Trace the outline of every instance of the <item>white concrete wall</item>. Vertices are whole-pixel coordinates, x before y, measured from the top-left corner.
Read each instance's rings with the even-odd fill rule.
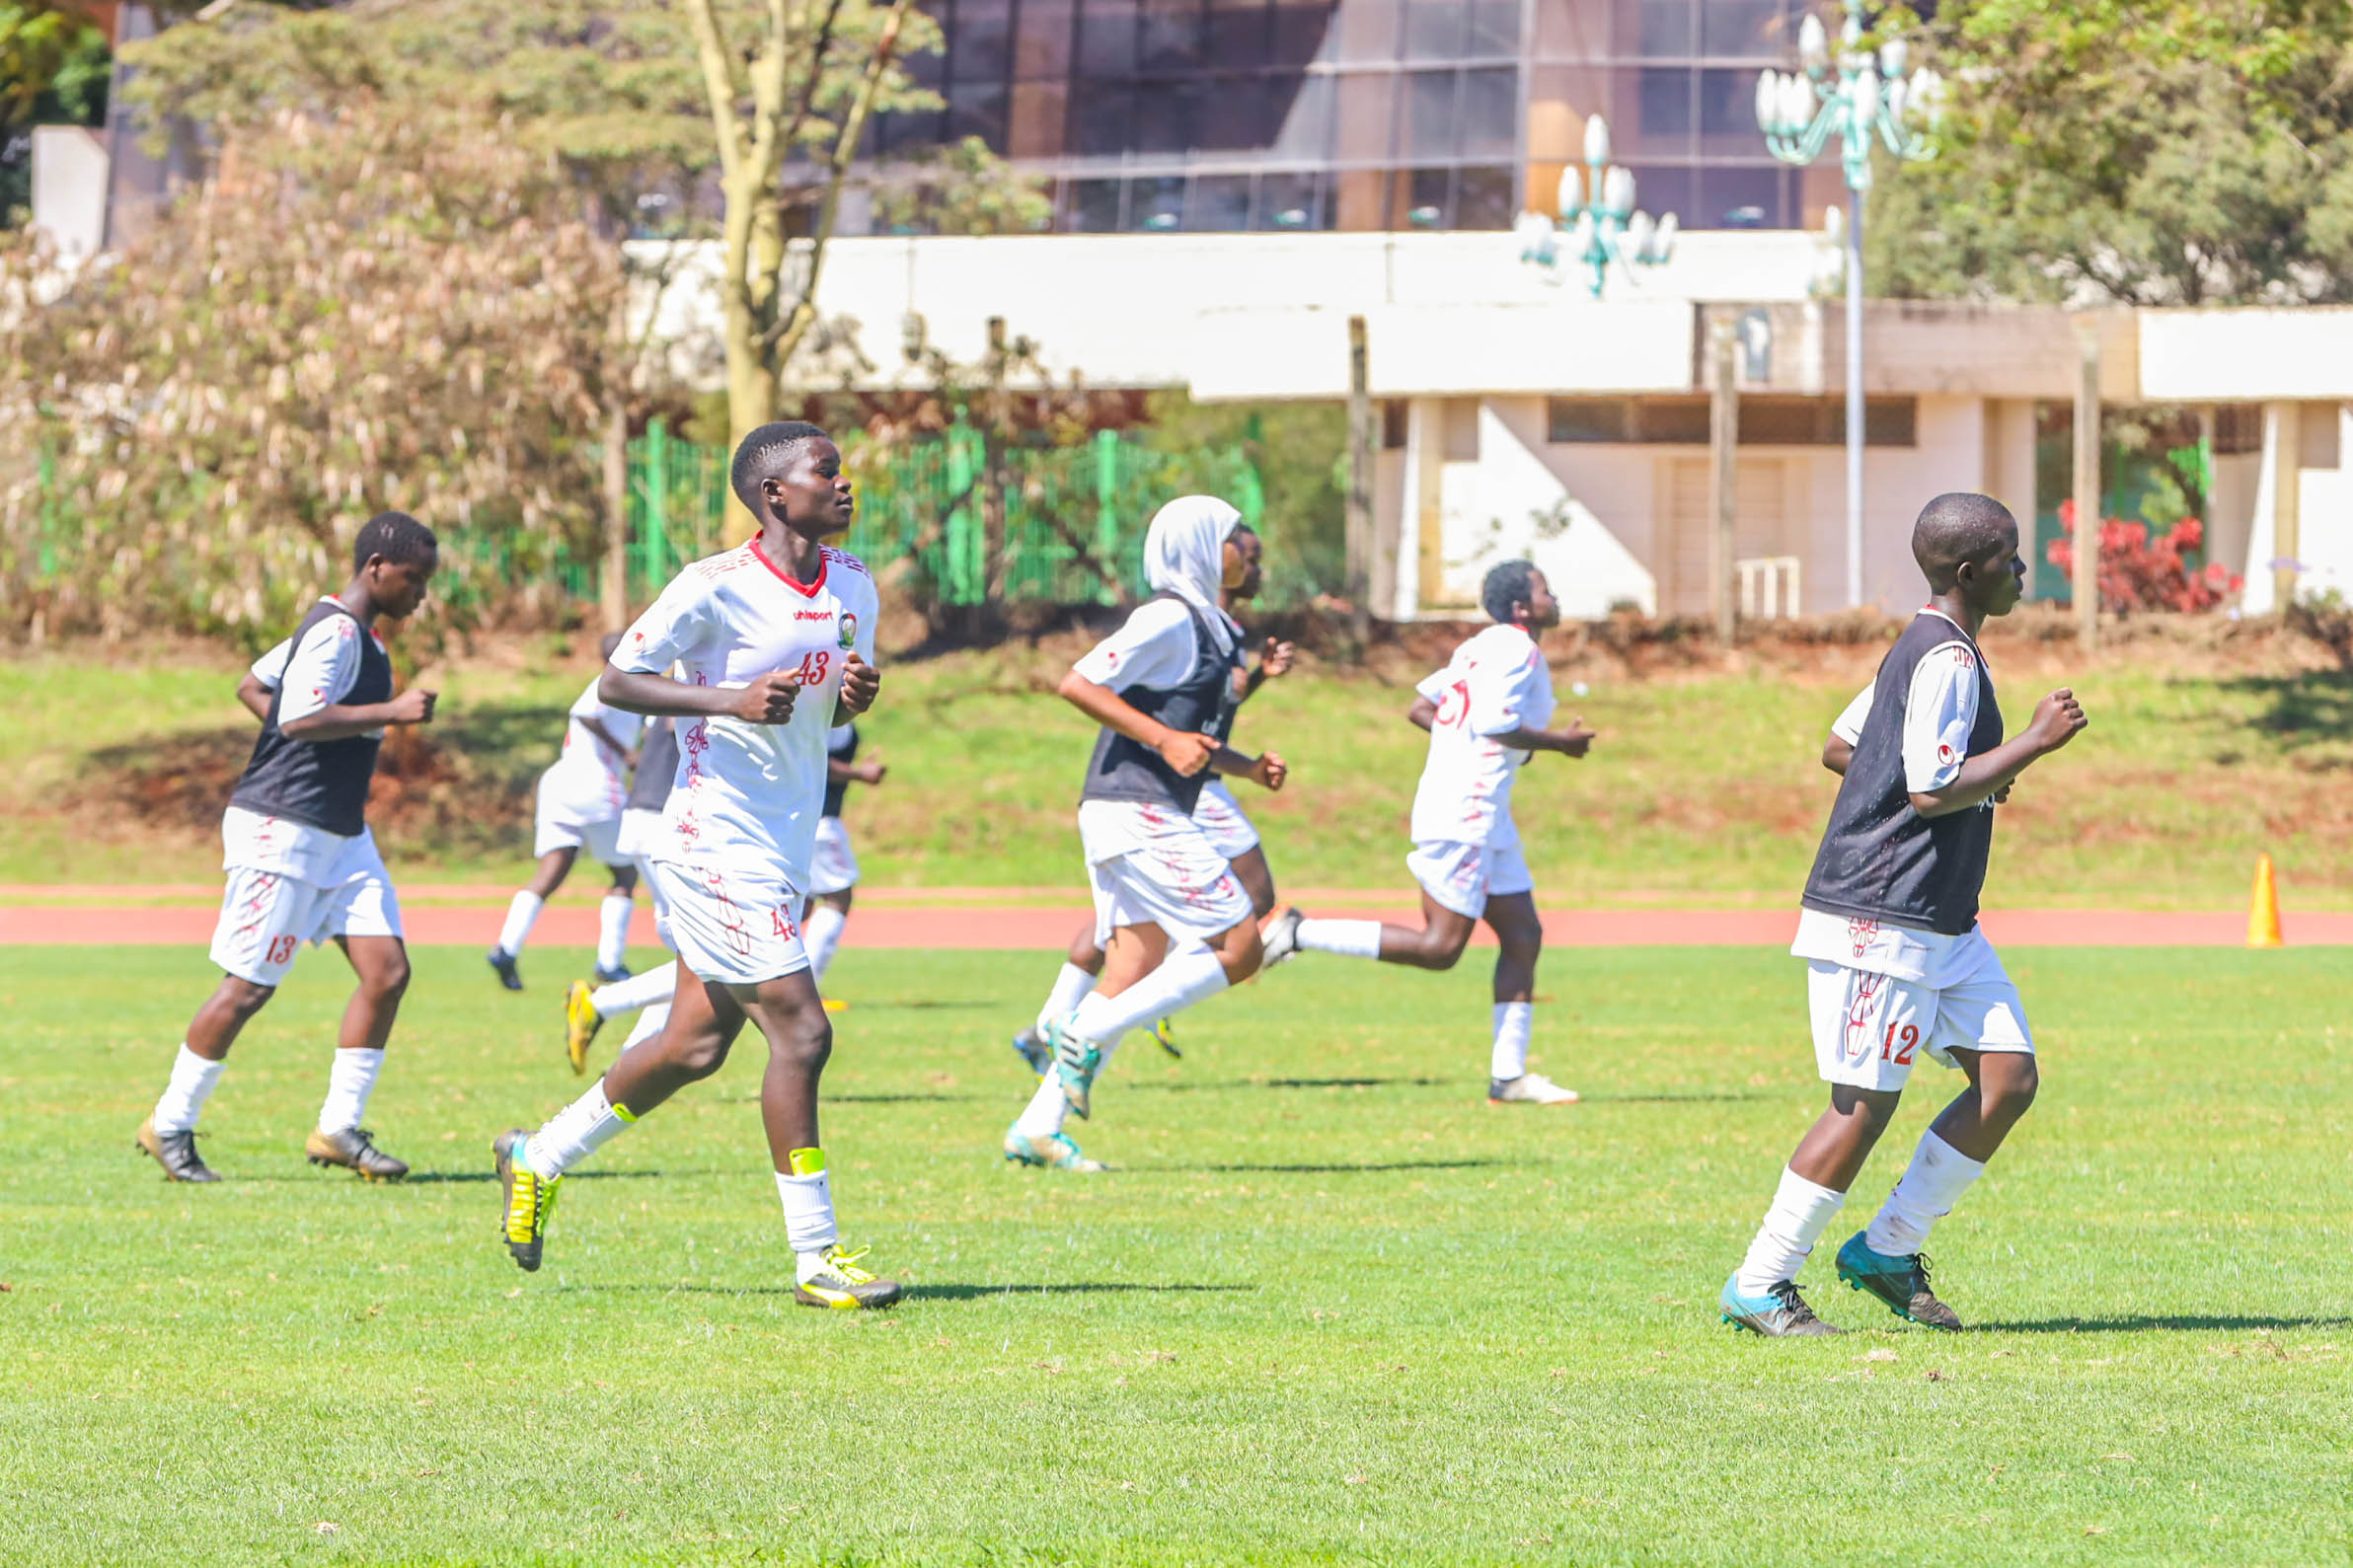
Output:
[[[32,171],[32,219],[34,230],[47,238],[63,261],[77,261],[97,254],[104,239],[110,160],[104,133],[86,126],[42,125],[33,128]]]
[[[2353,399],[2353,307],[2302,307],[2287,309],[2144,310],[2138,314],[2140,352],[2139,396],[2146,401],[2202,403]]]
[[[2338,466],[2333,469],[2302,469],[2300,476],[2300,544],[2297,555],[2307,567],[2298,580],[2297,593],[2299,599],[2333,592],[2353,602],[2353,405],[2308,405],[2301,413],[2305,422],[2332,417],[2337,425]]]

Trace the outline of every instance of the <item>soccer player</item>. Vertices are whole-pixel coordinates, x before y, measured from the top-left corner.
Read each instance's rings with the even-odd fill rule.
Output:
[[[536,791],[534,854],[538,863],[531,882],[513,896],[499,937],[485,957],[505,990],[523,990],[517,960],[546,901],[563,885],[583,846],[610,871],[610,887],[601,902],[595,978],[602,984],[630,978],[624,963],[638,872],[617,842],[629,787],[624,775],[637,765],[641,715],[605,704],[593,679],[570,708],[558,760],[541,775]],[[620,639],[611,635],[602,641],[601,654],[609,659]]]
[[[353,576],[338,593],[321,599],[302,620],[267,681],[250,671],[238,694],[252,707],[253,694],[266,690],[261,734],[223,817],[225,891],[210,954],[225,976],[190,1023],[163,1093],[136,1138],[172,1181],[210,1182],[220,1179],[194,1150],[198,1119],[242,1028],[272,998],[304,941],[336,940],[359,981],[342,1020],[326,1100],[304,1150],[311,1163],[347,1168],[366,1179],[398,1179],[408,1164],[376,1148],[361,1124],[410,975],[397,898],[363,814],[384,726],[429,722],[436,694],[416,688],[396,695],[390,658],[374,628],[378,617],[406,618],[422,604],[438,559],[432,531],[407,514],[388,511],[361,526],[353,547]]]
[[[1107,952],[1101,984],[1048,1029],[1055,1063],[1003,1142],[1008,1161],[1073,1171],[1101,1171],[1061,1129],[1068,1112],[1089,1116],[1092,1084],[1128,1030],[1205,1000],[1257,971],[1262,949],[1248,894],[1192,813],[1210,769],[1279,790],[1286,772],[1279,756],[1245,757],[1219,740],[1236,689],[1242,636],[1218,606],[1219,593],[1243,581],[1248,534],[1235,508],[1210,496],[1186,496],[1161,507],[1148,529],[1144,562],[1155,593],[1066,674],[1059,694],[1101,726],[1086,774],[1077,817],[1097,912],[1096,936]]]
[[[1251,899],[1253,919],[1261,920],[1275,909],[1276,890],[1258,832],[1221,778],[1205,782],[1192,814],[1215,850],[1225,858]],[[1105,958],[1091,920],[1073,936],[1065,962],[1033,1025],[1015,1035],[1012,1046],[1033,1075],[1043,1077],[1050,1069],[1052,1053],[1045,1039],[1053,1020],[1066,1015],[1094,989]],[[1269,680],[1287,673],[1295,659],[1295,644],[1270,636],[1265,639],[1258,664],[1245,674],[1237,668],[1234,700],[1214,732],[1221,743],[1228,743],[1238,708]],[[1254,597],[1262,583],[1262,540],[1252,531],[1239,527],[1233,537],[1245,560],[1243,582],[1224,595],[1224,609],[1238,638],[1242,629],[1233,623],[1233,609]],[[1151,1038],[1172,1056],[1180,1056],[1165,1019],[1150,1029]]]
[[[493,1145],[503,1199],[500,1233],[518,1266],[536,1271],[564,1173],[685,1086],[717,1072],[748,1016],[770,1047],[760,1100],[800,1304],[831,1308],[887,1307],[899,1298],[899,1285],[869,1273],[840,1243],[818,1124],[818,1088],[832,1038],[796,919],[806,891],[826,781],[826,732],[870,709],[881,680],[872,660],[877,596],[868,570],[856,558],[823,543],[851,525],[854,493],[835,443],[817,426],[791,420],[759,426],[737,446],[730,475],[735,493],[760,526],[750,543],[687,566],[630,631],[599,682],[602,699],[617,709],[679,719],[680,767],[648,863],[684,969],[662,1033],[626,1050],[593,1087],[532,1134],[510,1129]]]
[[[1556,706],[1538,635],[1560,620],[1544,573],[1524,560],[1491,567],[1482,582],[1482,605],[1496,623],[1459,645],[1446,667],[1421,681],[1406,718],[1431,736],[1409,822],[1413,848],[1406,860],[1422,891],[1423,925],[1417,929],[1365,920],[1307,919],[1294,907],[1270,922],[1265,934],[1269,966],[1306,949],[1441,971],[1453,968],[1482,919],[1501,943],[1492,986],[1489,1102],[1552,1105],[1573,1103],[1578,1095],[1529,1068],[1535,972],[1543,941],[1531,876],[1510,805],[1516,773],[1540,750],[1582,759],[1596,735],[1575,718],[1564,731],[1547,728]]]
[[[842,937],[861,871],[841,812],[849,784],[858,783],[873,786],[882,784],[886,769],[877,762],[857,763],[860,739],[854,723],[837,726],[828,736],[827,782],[811,869],[811,900],[803,919],[803,940],[808,953],[812,977],[820,984]]]
[[[662,830],[663,811],[674,784],[680,755],[673,719],[658,716],[644,725],[641,749],[615,842],[620,853],[630,859],[653,905],[657,940],[674,953],[666,905],[645,861]],[[567,1056],[575,1075],[584,1074],[588,1049],[605,1020],[621,1012],[639,1010],[640,1017],[624,1044],[624,1050],[658,1032],[665,1022],[677,982],[678,966],[673,960],[639,975],[605,982],[592,989],[586,981],[573,981],[566,997]]]
[[[1912,545],[1931,596],[1883,659],[1847,757],[1835,733],[1825,762],[1844,762],[1843,780],[1804,893],[1793,956],[1807,960],[1810,1023],[1819,1073],[1831,1085],[1829,1107],[1799,1143],[1749,1251],[1724,1285],[1719,1304],[1724,1320],[1774,1338],[1833,1333],[1801,1298],[1794,1279],[1892,1116],[1916,1060],[1923,1054],[1963,1073],[1968,1086],[1939,1113],[1875,1218],[1838,1250],[1835,1270],[1851,1287],[1870,1292],[1898,1315],[1934,1328],[1959,1329],[1959,1315],[1933,1294],[1924,1246],[1932,1226],[1963,1196],[2035,1097],[2039,1076],[2020,997],[1976,922],[1994,828],[1994,802],[2027,766],[2067,744],[2087,722],[2080,703],[2063,687],[2042,699],[2022,733],[2009,740],[1977,635],[1984,621],[2013,609],[2024,579],[2015,521],[1995,499],[1951,492],[1932,499],[1917,518]]]

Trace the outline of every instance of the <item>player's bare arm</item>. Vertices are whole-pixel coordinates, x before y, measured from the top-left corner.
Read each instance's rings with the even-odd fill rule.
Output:
[[[625,671],[609,665],[599,678],[598,696],[607,706],[650,716],[689,717],[731,716],[748,723],[770,725],[788,723],[801,683],[797,671],[776,670],[758,677],[740,688],[695,686],[660,674]]]
[[[359,705],[330,705],[313,713],[281,724],[281,732],[289,738],[314,743],[349,738],[392,725],[425,724],[431,721],[438,693],[414,687],[386,703]]]
[[[1559,731],[1522,728],[1489,737],[1505,747],[1531,751],[1549,751],[1574,758],[1586,756],[1597,733],[1585,728],[1581,716],[1572,719],[1566,729]]]
[[[1427,697],[1417,696],[1405,714],[1407,721],[1425,732],[1432,730],[1438,706]]]
[[[1293,642],[1270,636],[1264,640],[1259,663],[1249,673],[1243,695],[1244,700],[1252,695],[1268,680],[1281,677],[1292,667],[1297,651]]]
[[[2032,719],[2019,734],[1992,750],[1966,759],[1954,781],[1936,791],[1911,793],[1912,806],[1921,817],[1931,819],[1974,807],[1988,799],[2005,794],[2011,783],[2032,763],[2064,747],[2087,725],[2087,718],[2071,689],[2059,688],[2040,700]]]
[[[631,765],[635,765],[636,755],[633,749],[620,741],[596,718],[584,717],[580,720],[583,727],[602,745]]]
[[[236,689],[236,700],[259,720],[266,720],[272,695],[272,689],[264,683],[249,670]]]
[[[833,720],[835,726],[868,712],[877,696],[881,678],[879,670],[852,650],[847,657]]]
[[[1833,732],[1826,739],[1822,754],[1822,764],[1827,770],[1844,777],[1853,761],[1854,745],[1841,736]]]
[[[1270,751],[1253,758],[1228,746],[1220,746],[1212,756],[1209,767],[1221,776],[1245,779],[1270,791],[1279,791],[1287,778],[1287,765],[1278,755]]]
[[[1099,724],[1154,750],[1182,778],[1200,773],[1220,748],[1215,738],[1195,732],[1176,730],[1145,715],[1111,690],[1089,680],[1074,669],[1064,676],[1057,694]]]

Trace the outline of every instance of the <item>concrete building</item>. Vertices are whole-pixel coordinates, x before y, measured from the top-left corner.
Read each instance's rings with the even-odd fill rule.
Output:
[[[1467,233],[848,239],[834,244],[818,305],[839,330],[842,374],[875,388],[909,379],[901,346],[911,326],[960,359],[979,358],[991,316],[1039,342],[1048,366],[1099,387],[1185,387],[1199,400],[1343,400],[1348,394],[1347,320],[1364,317],[1384,438],[1377,459],[1374,606],[1398,620],[1468,608],[1487,562],[1525,553],[1548,567],[1570,615],[1594,617],[1627,603],[1651,613],[1704,615],[1711,603],[1708,324],[1728,319],[1739,333],[1735,543],[1753,614],[1844,607],[1843,337],[1836,305],[1815,298],[1835,262],[1818,234],[1794,232],[1686,235],[1674,261],[1594,300],[1521,262],[1507,235]],[[2212,469],[2209,558],[2246,576],[2245,610],[2273,607],[2275,560],[2298,562],[2298,592],[2353,591],[2353,493],[2341,466],[2353,402],[2353,309],[2113,311],[2091,319],[2101,350],[2103,404],[2184,404],[2202,409]],[[2023,518],[2055,511],[2049,453],[2080,383],[2078,322],[2059,310],[1873,302],[1867,321],[1864,596],[1893,611],[1918,595],[1907,544],[1910,519],[1929,494],[1965,487],[1995,493]],[[709,363],[714,297],[691,267],[661,301],[663,334]],[[2036,594],[2064,598],[2069,588],[2035,551]]]

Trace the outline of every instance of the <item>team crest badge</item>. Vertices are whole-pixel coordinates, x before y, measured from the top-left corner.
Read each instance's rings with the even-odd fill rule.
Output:
[[[848,650],[853,648],[857,639],[858,626],[857,618],[854,613],[844,612],[839,616],[838,636],[838,644],[841,649]]]

